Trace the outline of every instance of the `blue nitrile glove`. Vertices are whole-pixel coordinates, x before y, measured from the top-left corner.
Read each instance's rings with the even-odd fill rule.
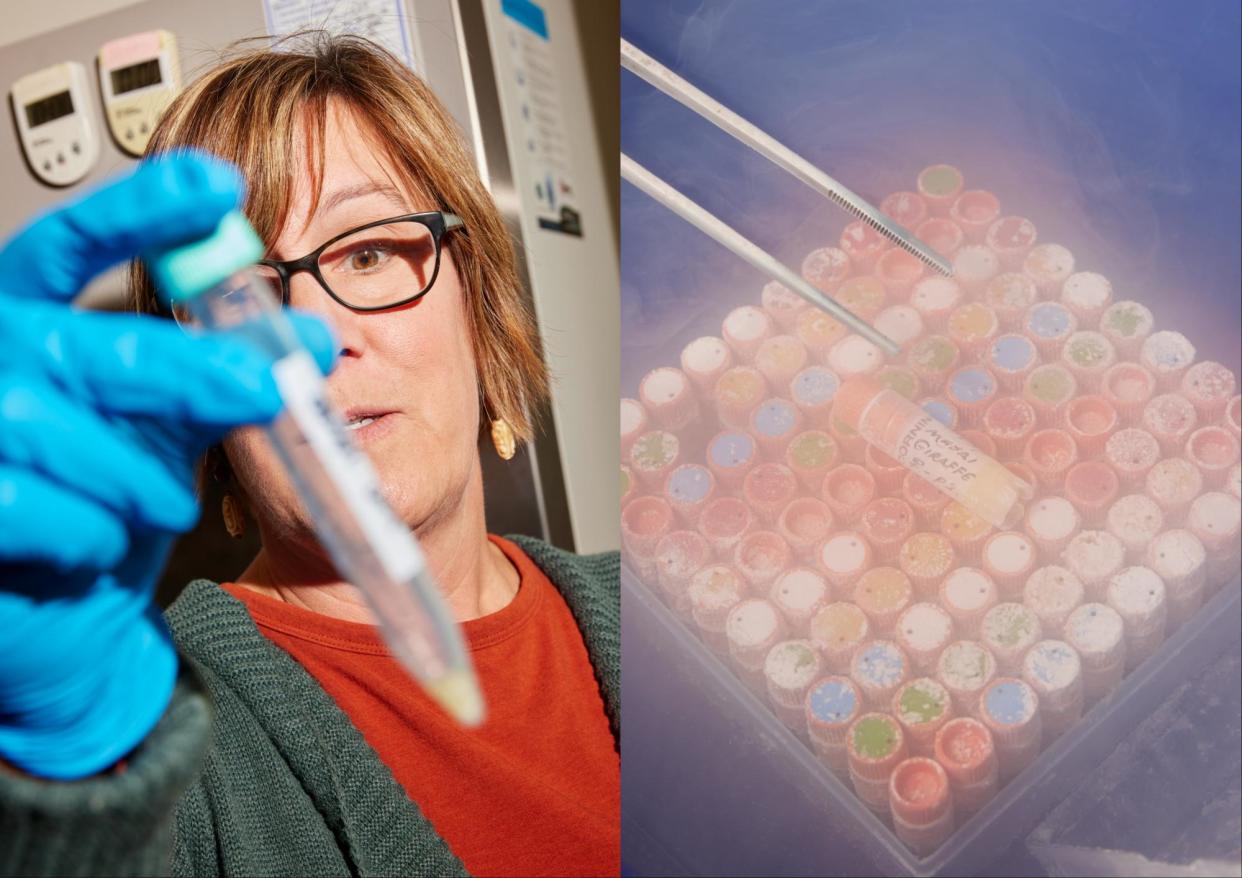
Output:
[[[243,185],[233,167],[203,154],[184,153],[142,164],[136,171],[32,222],[0,251],[0,758],[32,774],[61,779],[84,777],[114,764],[153,728],[171,697],[177,663],[174,648],[152,593],[175,533],[191,529],[199,514],[192,488],[192,465],[201,452],[235,425],[271,420],[281,406],[266,354],[226,334],[189,335],[171,321],[131,314],[109,314],[71,309],[69,301],[96,273],[145,250],[204,237],[239,201]],[[335,347],[323,323],[306,316],[297,320],[298,333],[327,370]]]

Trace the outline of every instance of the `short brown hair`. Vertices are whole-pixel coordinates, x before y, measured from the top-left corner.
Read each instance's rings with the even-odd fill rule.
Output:
[[[465,230],[444,238],[461,278],[475,356],[483,411],[489,417],[506,419],[521,440],[532,436],[531,414],[546,398],[548,378],[536,329],[519,280],[513,244],[494,202],[479,177],[457,125],[424,81],[392,55],[365,38],[303,32],[277,48],[238,49],[188,87],[165,111],[148,145],[149,155],[185,147],[199,147],[237,164],[247,182],[245,211],[261,238],[272,242],[286,219],[293,191],[293,169],[289,160],[299,126],[305,125],[312,178],[312,211],[321,193],[323,137],[331,98],[342,100],[394,167],[403,185],[463,218]],[[142,313],[162,311],[149,278],[139,264],[131,274],[130,305]]]

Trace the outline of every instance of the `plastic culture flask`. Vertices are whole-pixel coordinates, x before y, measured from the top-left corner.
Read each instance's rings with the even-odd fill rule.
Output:
[[[1023,514],[1022,501],[1030,500],[1034,493],[1032,486],[901,395],[864,376],[855,376],[844,382],[834,401],[834,413],[867,441],[997,528],[1010,530]]]
[[[380,480],[365,453],[354,443],[344,419],[329,402],[325,380],[267,283],[252,267],[263,256],[264,246],[240,211],[227,214],[212,235],[199,241],[147,255],[146,260],[159,287],[188,324],[206,329],[231,331],[274,356],[273,375],[286,408],[263,430],[291,479],[340,575],[360,588],[375,615],[390,650],[444,710],[464,725],[480,725],[486,709],[463,637],[437,587],[416,539],[384,499]]]

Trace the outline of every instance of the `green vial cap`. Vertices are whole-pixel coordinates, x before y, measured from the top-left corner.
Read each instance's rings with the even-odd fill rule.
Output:
[[[264,255],[265,247],[244,215],[235,209],[224,216],[215,231],[208,237],[186,244],[147,254],[146,261],[158,287],[170,301],[187,301],[215,286],[237,271],[255,263]]]

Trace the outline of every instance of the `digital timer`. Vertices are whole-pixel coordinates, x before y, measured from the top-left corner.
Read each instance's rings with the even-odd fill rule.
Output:
[[[98,160],[100,151],[97,119],[90,100],[89,80],[84,66],[76,62],[63,62],[23,76],[14,83],[11,92],[20,141],[31,169],[44,183],[55,186],[68,186],[82,179]]]
[[[135,156],[142,155],[161,114],[181,90],[181,72],[176,40],[171,32],[164,30],[152,30],[112,40],[101,47],[99,54],[99,72],[106,117],[115,142],[126,152]]]

